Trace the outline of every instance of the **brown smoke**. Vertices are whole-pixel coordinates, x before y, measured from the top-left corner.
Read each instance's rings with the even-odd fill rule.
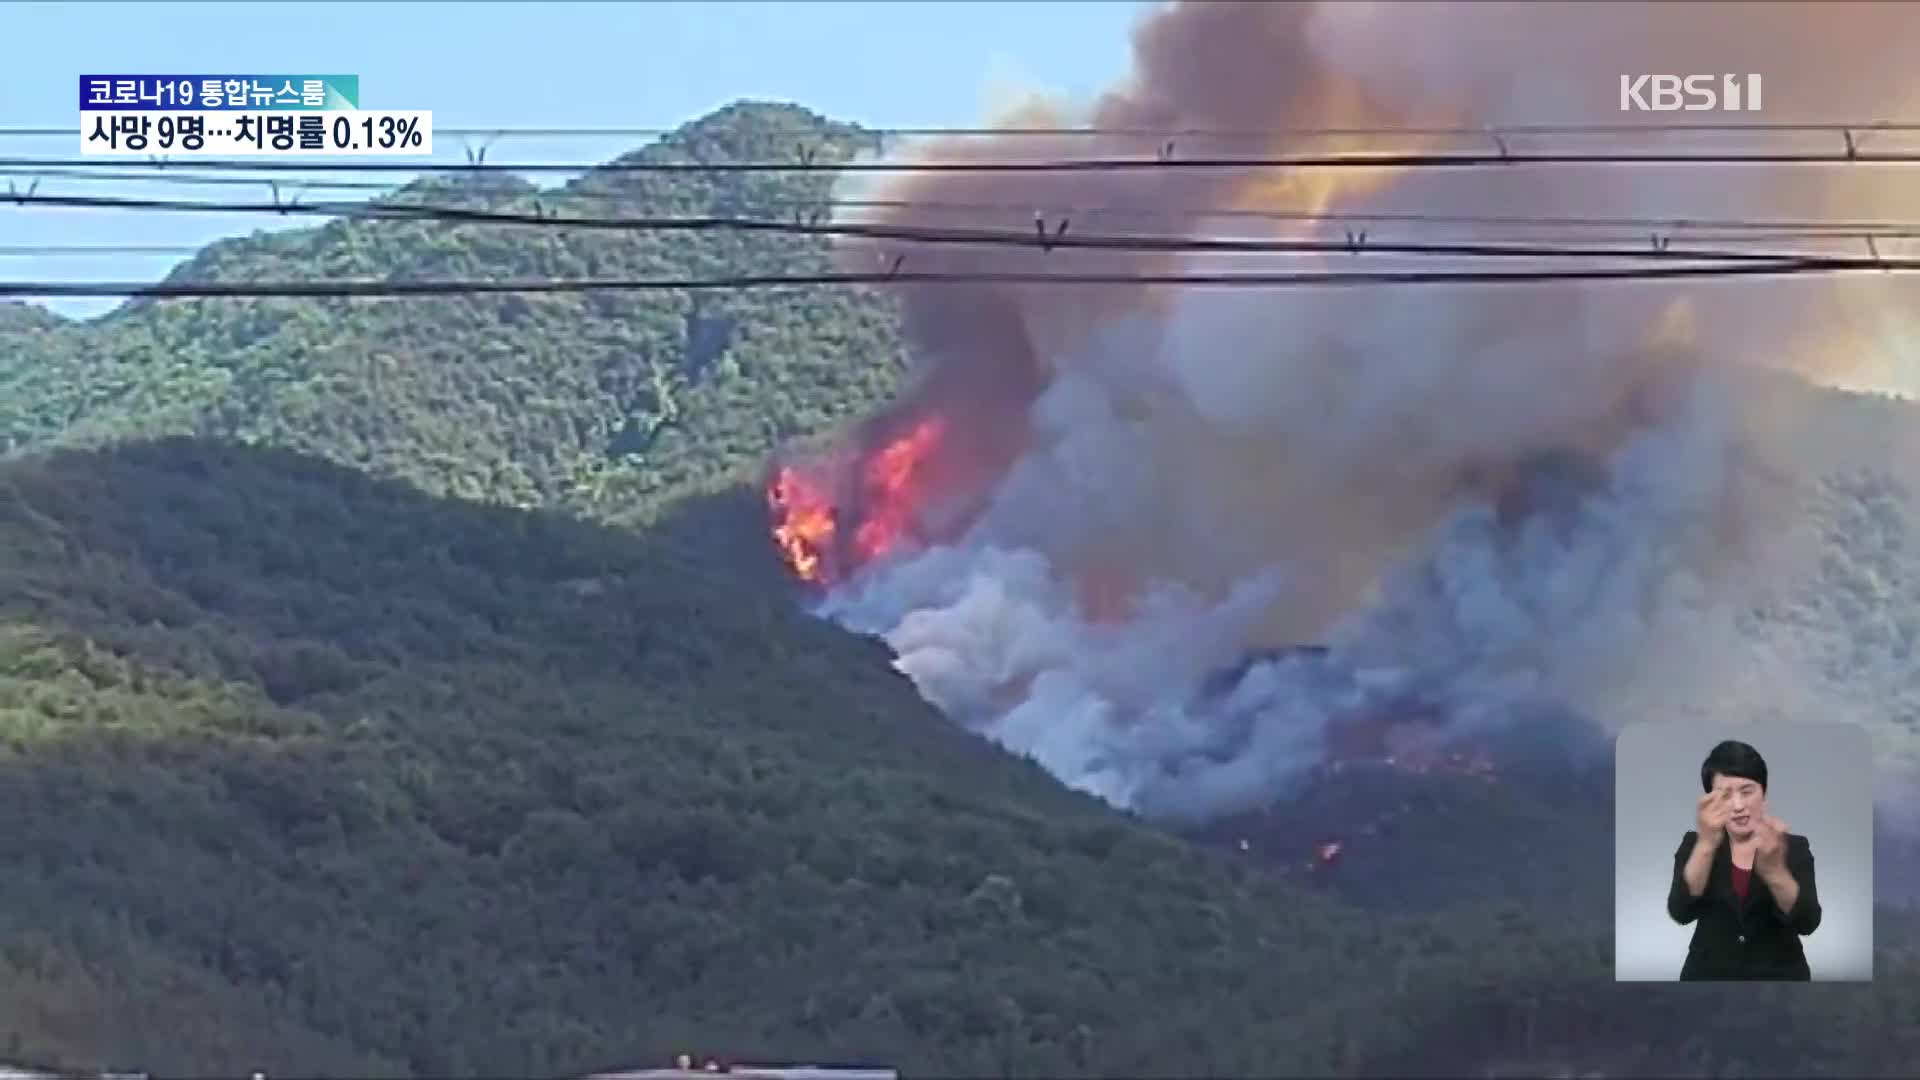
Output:
[[[1680,121],[1860,122],[1905,115],[1920,93],[1911,60],[1920,45],[1920,5],[1824,3],[1756,4],[1181,3],[1159,10],[1135,31],[1133,75],[1081,117],[1092,128],[1258,132],[1294,128],[1462,126]],[[1819,167],[1630,170],[1604,167],[1437,171],[1394,177],[1379,171],[1176,170],[1062,174],[927,174],[903,179],[880,193],[883,198],[930,203],[1003,204],[1010,212],[969,214],[969,224],[1029,229],[1037,212],[1054,228],[1065,217],[1072,232],[1140,231],[1140,211],[1176,208],[1363,209],[1596,215],[1610,205],[1695,217],[1732,217],[1747,209],[1782,216],[1840,212],[1852,217],[1916,215],[1920,200],[1898,170]],[[906,292],[909,331],[926,356],[1044,366],[1112,312],[1149,307],[1148,289],[941,288]],[[1433,149],[1489,149],[1487,139],[1293,136],[1264,145],[1246,138],[1117,136],[1053,139],[1027,136],[933,141],[916,149],[915,158],[954,162],[1151,156],[1170,141],[1177,157]],[[862,270],[905,255],[907,267],[926,271],[1093,271],[1149,273],[1178,269],[1177,254],[862,246],[847,249]],[[1616,77],[1635,72],[1762,72],[1767,86],[1764,114],[1619,113]],[[1512,140],[1515,149],[1582,151],[1662,148],[1657,141],[1579,136]],[[1753,135],[1686,134],[1675,138],[1688,149],[1760,149]],[[1839,134],[1766,136],[1765,149],[1838,149]],[[902,226],[954,224],[950,216],[910,207],[885,211],[878,220]],[[1061,111],[1037,102],[1012,120],[1035,125],[1067,119]],[[1864,137],[1863,147],[1897,148],[1916,139],[1886,132]]]
[[[834,535],[905,538],[868,565],[842,551],[822,612],[886,638],[922,693],[961,722],[1039,760],[1066,781],[1130,805],[1204,814],[1254,802],[1327,749],[1314,742],[1376,675],[1444,688],[1461,716],[1526,713],[1515,703],[1545,700],[1609,722],[1826,699],[1824,676],[1755,651],[1739,624],[1776,582],[1807,581],[1830,539],[1794,525],[1812,473],[1834,464],[1920,460],[1914,425],[1819,421],[1766,370],[1870,384],[1916,333],[1907,277],[1867,277],[1270,290],[977,284],[898,287],[915,376],[896,402],[856,430],[815,490],[833,492]],[[1864,124],[1919,104],[1920,5],[1186,3],[1160,9],[1136,29],[1132,76],[1081,113],[1035,101],[1006,120],[1017,127],[1090,126],[1098,136],[948,138],[912,148],[906,159],[945,162],[1494,150],[1488,127],[1747,121]],[[888,225],[1103,234],[1198,234],[1338,241],[1363,227],[1374,242],[1494,240],[1549,245],[1732,247],[1686,220],[1920,219],[1910,166],[1511,165],[1468,169],[1212,169],[908,174],[861,195],[908,204],[867,217]],[[1487,267],[1488,263],[1345,250],[1307,256],[863,243],[841,249],[848,268],[958,273],[1164,273]],[[1505,135],[1513,153],[1842,151],[1840,133],[1603,132]],[[1761,74],[1767,87],[1761,114],[1621,113],[1620,75]],[[1652,220],[1598,235],[1566,225],[1300,220],[1323,214]],[[1302,642],[1327,642],[1333,660],[1262,670],[1244,658]],[[1858,240],[1768,239],[1767,248],[1866,254]],[[1863,149],[1920,150],[1920,136],[1879,130],[1858,137]],[[1285,213],[1294,218],[1195,219],[1208,209]],[[1230,692],[1201,691],[1214,671],[1240,664]],[[1509,259],[1499,269],[1564,269],[1566,261]],[[1411,128],[1472,128],[1469,136],[1407,134]]]
[[[1747,122],[1812,125],[1910,121],[1920,113],[1920,79],[1909,59],[1920,45],[1920,5],[1810,2],[1729,5],[1716,3],[1360,4],[1328,5],[1316,39],[1342,69],[1365,71],[1362,83],[1388,100],[1434,97],[1454,103],[1474,126]],[[1920,197],[1907,166],[1788,166],[1555,168],[1428,173],[1381,195],[1374,208],[1471,213],[1501,206],[1507,214],[1910,221],[1920,215]],[[1851,278],[1832,286],[1771,282],[1693,289],[1704,328],[1725,322],[1745,329],[1738,341],[1763,343],[1781,365],[1826,378],[1871,382],[1881,373],[1860,348],[1834,348],[1839,338],[1854,338],[1857,315],[1916,294],[1902,283]],[[1767,90],[1761,113],[1621,113],[1616,82],[1622,73],[1761,73]],[[1603,135],[1515,137],[1511,149],[1548,151],[1841,152],[1846,144],[1841,132],[1787,133],[1685,132],[1664,137]],[[1860,150],[1920,151],[1920,133],[1854,131]],[[1859,239],[1790,244],[1798,249],[1866,255]],[[1911,242],[1882,241],[1881,254],[1913,254]]]
[[[1182,156],[1256,155],[1288,151],[1285,140],[1268,147],[1239,138],[1165,137],[1150,133],[1170,131],[1257,132],[1314,125],[1385,126],[1406,121],[1408,115],[1368,102],[1313,50],[1307,30],[1317,10],[1309,4],[1216,4],[1183,6],[1148,19],[1135,32],[1135,74],[1127,85],[1104,94],[1084,120],[1094,130],[1149,133],[1070,137],[1021,136],[936,139],[914,149],[913,159],[957,163],[1152,157],[1171,141]],[[1180,206],[1234,206],[1259,178],[1255,170],[1168,170],[1091,173],[937,173],[910,177],[879,192],[882,200],[1009,207],[967,214],[969,226],[1032,230],[1037,216],[1052,230],[1065,218],[1073,234],[1139,230],[1140,212]],[[970,362],[1040,369],[1066,352],[1086,330],[1119,311],[1148,309],[1154,290],[1126,287],[1059,290],[987,286],[905,290],[907,331],[924,356],[942,364],[960,347]],[[895,263],[923,272],[1084,272],[1150,274],[1176,270],[1180,256],[1165,253],[1056,250],[1042,255],[1023,249],[860,244],[846,248],[848,263],[862,270]],[[872,219],[889,225],[935,227],[954,223],[939,211],[910,207],[881,212]],[[1062,112],[1035,102],[1011,119],[1023,126],[1065,126]]]
[[[1415,297],[1406,291],[1289,294],[1265,299],[1264,341],[1244,335],[1208,348],[1272,350],[1267,372],[1221,377],[1197,363],[1171,375],[1170,398],[1130,403],[1160,428],[1194,427],[1180,482],[1215,489],[1214,504],[1248,506],[1247,519],[1211,523],[1257,550],[1274,541],[1267,506],[1338,506],[1311,525],[1288,522],[1285,543],[1317,549],[1336,581],[1307,624],[1349,603],[1375,567],[1464,488],[1493,486],[1533,454],[1573,446],[1602,452],[1649,415],[1706,350],[1714,364],[1791,367],[1831,376],[1871,366],[1858,346],[1839,348],[1847,296],[1885,298],[1897,284],[1777,282],[1637,287],[1545,286]],[[1730,120],[1857,122],[1898,113],[1917,88],[1909,61],[1920,41],[1920,6],[1831,4],[1384,4],[1182,3],[1160,9],[1136,28],[1132,76],[1077,118],[1037,101],[1011,120],[1026,127],[1077,119],[1098,130],[1234,132],[1236,137],[1113,135],[939,139],[914,149],[915,159],[955,162],[1152,156],[1168,144],[1179,158],[1489,148],[1480,137],[1278,135],[1258,142],[1245,134],[1307,128],[1402,128],[1725,119],[1723,114],[1619,113],[1618,75],[1641,72],[1761,72],[1767,111]],[[1410,171],[1180,169],[1066,173],[930,173],[907,176],[874,194],[915,204],[876,215],[890,226],[954,226],[954,214],[924,205],[1001,205],[1009,210],[968,212],[966,226],[1096,233],[1171,233],[1193,222],[1141,213],[1200,208],[1461,214],[1690,217],[1897,216],[1920,209],[1895,168],[1602,166]],[[973,459],[972,475],[995,475],[1025,449],[1029,407],[1063,369],[1082,364],[1158,363],[1189,294],[1148,286],[1042,288],[986,284],[899,289],[919,380],[886,432],[934,409],[951,421],[940,455]],[[1312,269],[1311,260],[861,243],[842,251],[848,265],[946,272],[1168,273],[1186,269]],[[1346,329],[1395,310],[1428,310],[1447,307],[1452,349],[1467,355],[1382,415],[1360,415],[1381,376]],[[1344,421],[1373,427],[1357,449],[1330,469],[1330,432],[1275,438],[1303,416],[1253,405],[1302,396]],[[1840,135],[1687,135],[1669,139],[1676,149],[1839,149]],[[1662,149],[1660,138],[1580,135],[1510,139],[1513,150],[1592,152]],[[1164,540],[1148,526],[1088,562],[1168,564]],[[1600,359],[1570,362],[1542,388],[1542,370],[1564,361],[1525,345],[1560,342]],[[1222,588],[1245,561],[1229,558],[1194,583]],[[1344,227],[1294,226],[1290,235],[1338,239]],[[1239,410],[1252,446],[1219,421]],[[1373,235],[1434,239],[1377,225]],[[1496,411],[1484,439],[1471,430]]]

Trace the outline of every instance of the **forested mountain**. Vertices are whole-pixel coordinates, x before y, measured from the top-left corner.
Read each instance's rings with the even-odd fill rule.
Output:
[[[66,323],[19,304],[0,309],[0,449],[95,444],[130,435],[190,434],[296,449],[441,493],[518,505],[563,505],[614,518],[645,513],[669,495],[721,485],[779,441],[864,411],[892,389],[899,349],[889,306],[869,294],[844,288],[746,291],[373,299],[198,300],[130,303],[101,319]],[[828,241],[818,237],[337,220],[316,228],[261,234],[215,243],[170,275],[176,281],[300,280],[321,278],[570,277],[674,278],[825,271]],[[416,182],[388,200],[575,217],[772,214],[806,219],[832,194],[832,173],[645,173],[608,168],[546,191],[497,174],[459,174]],[[873,138],[794,106],[743,104],[721,110],[611,164],[783,158],[804,152],[827,164],[874,147]]]
[[[1573,1068],[1619,1073],[1902,1075],[1920,1055],[1920,938],[1912,912],[1883,910],[1876,987],[1726,991],[1612,985],[1604,923],[1557,900],[1610,882],[1599,864],[1571,866],[1551,841],[1574,812],[1610,817],[1607,793],[1567,783],[1531,791],[1436,780],[1380,793],[1353,786],[1316,795],[1315,812],[1347,820],[1366,798],[1432,807],[1396,845],[1356,851],[1343,878],[1273,872],[1260,844],[1298,841],[1298,815],[1198,847],[1102,806],[939,718],[889,666],[884,650],[800,613],[766,547],[757,495],[729,485],[776,441],[863,411],[894,385],[900,345],[888,306],[858,291],[136,303],[87,323],[0,305],[0,617],[0,1061],[192,1074],[557,1076],[663,1060],[680,1048],[748,1058],[872,1060],[918,1075],[1426,1074]],[[362,220],[217,243],[176,273],[209,281],[337,276],[689,275],[821,269],[825,246],[792,238],[488,228]],[[1808,491],[1835,552],[1819,581],[1755,623],[1830,667],[1834,683],[1910,705],[1917,548],[1894,455],[1822,462]],[[464,176],[415,184],[394,198],[611,216],[804,208],[828,194],[825,178],[599,172],[554,191]],[[867,136],[790,106],[740,105],[635,153],[649,160],[859,151]],[[1801,415],[1860,436],[1914,422],[1901,408],[1797,390]],[[1434,882],[1436,913],[1406,901],[1405,881]]]
[[[936,716],[871,646],[816,621],[697,541],[725,505],[678,507],[644,537],[555,516],[445,500],[292,452],[173,440],[13,463],[0,472],[0,805],[11,827],[0,832],[0,1055],[72,1067],[136,1066],[170,1074],[558,1075],[661,1059],[683,1045],[737,1056],[882,1061],[925,1074],[1315,1074],[1604,1045],[1606,1061],[1666,1070],[1741,1046],[1779,1062],[1892,1074],[1920,1048],[1883,1018],[1920,1007],[1920,972],[1888,912],[1880,987],[1824,997],[1818,1015],[1854,1037],[1802,1046],[1804,1000],[1767,994],[1676,1024],[1672,999],[1608,983],[1605,936],[1581,916],[1536,923],[1496,896],[1416,921],[1372,916],[1179,841],[1083,797]],[[1402,871],[1418,878],[1457,854],[1438,844]],[[1474,845],[1503,841],[1455,817]]]
[[[449,502],[289,452],[174,441],[10,465],[0,479],[0,803],[4,803],[0,1051],[35,1061],[206,1072],[558,1075],[705,1046],[745,1056],[864,1057],[941,1072],[1323,1071],[1354,1050],[1338,1038],[1379,1007],[1374,986],[1328,981],[1348,963],[1403,961],[1442,990],[1490,959],[1467,928],[1394,935],[1290,887],[1237,871],[1079,796],[937,717],[868,645],[797,613],[785,595],[717,574],[668,521],[648,540],[562,519]]]

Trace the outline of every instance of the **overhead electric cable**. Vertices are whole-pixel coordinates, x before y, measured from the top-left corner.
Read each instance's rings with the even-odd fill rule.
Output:
[[[1588,124],[1535,124],[1482,126],[1206,128],[1202,127],[992,126],[848,126],[843,130],[813,126],[755,126],[748,134],[760,137],[1034,137],[1195,138],[1260,140],[1311,137],[1463,137],[1709,133],[1790,134],[1896,132],[1920,131],[1920,122],[1884,120],[1849,122],[1701,122],[1651,121],[1636,123]],[[437,127],[436,135],[455,138],[662,137],[699,133],[688,127],[550,127],[505,125],[496,127]],[[77,127],[22,127],[0,127],[0,137],[78,137],[84,133]]]
[[[195,282],[60,282],[0,281],[0,297],[135,297],[161,299],[233,297],[350,297],[383,298],[514,293],[557,293],[726,290],[865,285],[957,285],[1098,286],[1131,285],[1280,288],[1381,285],[1516,284],[1567,281],[1642,281],[1675,279],[1790,277],[1855,272],[1911,272],[1920,269],[1920,259],[1850,259],[1834,258],[1751,264],[1519,271],[1422,271],[1265,274],[1259,273],[1079,274],[1013,273],[869,273],[717,276],[702,278],[551,279],[410,281],[378,280]]]
[[[179,200],[26,194],[10,200],[21,206],[215,213],[252,213],[374,220],[428,221],[453,224],[606,230],[626,232],[704,232],[729,231],[926,244],[993,246],[1040,249],[1193,254],[1250,254],[1367,253],[1506,258],[1607,258],[1668,261],[1789,262],[1806,258],[1810,253],[1706,250],[1659,244],[1629,248],[1585,248],[1536,245],[1448,244],[1377,241],[1352,233],[1343,240],[1296,240],[1071,233],[1068,219],[1036,221],[1034,230],[942,228],[856,223],[827,224],[727,217],[561,217],[543,212],[517,213],[401,203],[226,203]]]
[[[1245,220],[1371,224],[1378,223],[1546,228],[1688,231],[1838,234],[1854,237],[1867,232],[1880,236],[1920,232],[1920,219],[1755,219],[1672,216],[1608,217],[1444,214],[1409,211],[1296,211],[1234,207],[1154,206],[1112,206],[1042,198],[1028,202],[842,198],[775,198],[755,201],[755,211],[920,210],[948,213],[1016,214],[1197,220]],[[265,177],[183,174],[172,169],[128,165],[151,172],[99,174],[86,170],[0,169],[0,179],[70,179],[93,183],[135,182],[195,186],[241,186],[291,190],[297,194],[312,191],[377,191],[397,194],[405,190],[405,182],[326,180],[289,181]],[[525,196],[562,204],[573,202],[632,202],[631,193],[553,188]],[[0,195],[0,206],[17,199]]]
[[[190,158],[177,163],[194,168],[275,172],[540,173],[651,174],[772,173],[792,174],[1063,173],[1353,168],[1376,169],[1442,169],[1598,165],[1855,165],[1920,163],[1920,151],[1865,151],[1855,148],[1842,151],[1530,153],[1369,153],[1227,157],[1162,155],[1134,158],[1109,158],[967,161],[699,161],[521,162],[371,162],[262,160]],[[111,158],[32,158],[0,157],[0,168],[86,168],[119,161]]]

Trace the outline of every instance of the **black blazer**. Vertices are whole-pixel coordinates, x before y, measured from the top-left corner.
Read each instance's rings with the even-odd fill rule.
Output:
[[[1800,888],[1793,910],[1782,914],[1763,878],[1756,874],[1750,878],[1746,901],[1742,903],[1733,888],[1730,844],[1724,842],[1715,854],[1706,889],[1700,897],[1690,896],[1683,873],[1697,840],[1696,832],[1687,832],[1676,853],[1667,910],[1676,923],[1697,925],[1680,977],[1682,981],[1738,980],[1809,981],[1811,976],[1800,937],[1813,933],[1822,920],[1815,882],[1814,861],[1807,838],[1790,833],[1787,837],[1786,867]]]

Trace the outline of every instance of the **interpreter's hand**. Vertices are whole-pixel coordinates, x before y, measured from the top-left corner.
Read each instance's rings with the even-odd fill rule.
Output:
[[[1696,818],[1699,838],[1699,842],[1711,845],[1718,845],[1724,837],[1724,830],[1731,816],[1730,800],[1726,791],[1721,789],[1706,794],[1699,800]]]
[[[1754,872],[1766,875],[1776,875],[1786,871],[1785,862],[1787,847],[1788,826],[1778,818],[1768,815],[1757,824],[1755,832]]]

